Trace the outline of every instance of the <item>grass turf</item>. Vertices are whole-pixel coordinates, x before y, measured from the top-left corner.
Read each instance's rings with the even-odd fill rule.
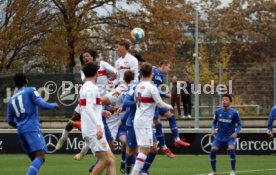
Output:
[[[211,169],[208,155],[201,155],[197,156],[191,155],[177,155],[177,157],[173,159],[170,159],[165,156],[161,155],[157,155],[154,163],[150,170],[152,175],[205,175],[211,172]],[[46,161],[42,167],[39,174],[42,175],[88,175],[88,169],[92,163],[94,163],[95,159],[91,154],[87,156],[81,161],[77,161],[73,160],[73,155],[53,154],[52,155],[48,154],[46,157]],[[245,156],[237,155],[237,170],[236,174],[249,175],[276,175],[276,168],[275,164],[276,160],[276,156]],[[0,167],[1,169],[0,174],[7,175],[19,175],[26,174],[30,161],[26,155],[0,154]],[[218,174],[229,174],[230,170],[230,163],[229,156],[223,155],[217,155],[217,166]],[[116,156],[118,175],[120,175],[119,169],[120,157]]]

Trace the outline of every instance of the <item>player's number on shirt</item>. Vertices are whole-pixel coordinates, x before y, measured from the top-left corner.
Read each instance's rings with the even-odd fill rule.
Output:
[[[16,104],[15,99],[12,100],[12,105],[15,111],[17,117],[20,117],[20,113],[25,113],[25,109],[23,103],[22,95],[20,95],[17,97],[19,105],[19,110]]]

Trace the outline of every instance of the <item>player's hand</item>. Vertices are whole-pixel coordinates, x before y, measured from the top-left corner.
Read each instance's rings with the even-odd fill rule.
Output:
[[[111,105],[109,105],[109,109],[111,113],[114,113],[117,109],[115,106]]]
[[[55,109],[58,109],[56,110],[60,109],[60,105],[58,103],[54,103],[55,107]]]
[[[167,99],[168,98],[171,98],[171,95],[170,94],[166,94]]]
[[[237,134],[235,133],[233,133],[230,137],[234,139],[238,138],[237,137]]]
[[[216,130],[212,130],[211,133],[212,136],[216,136]]]
[[[267,130],[267,135],[271,138],[273,138],[274,135],[272,131],[271,130]]]
[[[118,108],[116,112],[119,114],[120,114],[124,111],[123,110],[122,108]]]
[[[99,126],[98,124],[97,128],[97,132],[96,135],[97,139],[101,139],[103,136],[103,131],[100,124]]]
[[[111,117],[111,112],[106,110],[103,110],[102,113],[102,115],[108,119]]]

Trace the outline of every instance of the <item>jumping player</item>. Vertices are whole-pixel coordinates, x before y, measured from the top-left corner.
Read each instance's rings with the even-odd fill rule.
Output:
[[[135,114],[134,123],[134,127],[137,143],[139,147],[139,152],[136,159],[135,164],[132,171],[132,175],[139,175],[142,168],[143,167],[148,154],[150,153],[150,149],[153,145],[153,136],[154,134],[152,130],[153,117],[155,112],[156,105],[168,109],[173,109],[172,106],[167,104],[163,102],[159,94],[158,88],[151,84],[151,80],[153,75],[152,69],[152,65],[144,62],[141,66],[140,72],[141,78],[141,82],[137,86],[134,93],[135,93],[136,107],[137,109]]]

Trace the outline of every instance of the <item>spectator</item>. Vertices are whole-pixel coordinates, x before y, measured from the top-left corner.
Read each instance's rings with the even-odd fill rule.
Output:
[[[171,92],[171,104],[174,109],[174,111],[176,111],[175,108],[175,103],[176,105],[179,118],[181,116],[180,103],[180,94],[177,93],[177,77],[175,76],[173,76],[172,79],[170,86]]]
[[[191,118],[191,110],[192,106],[191,97],[192,93],[191,92],[191,83],[190,83],[187,75],[184,75],[184,81],[185,81],[183,85],[183,88],[181,90],[181,98],[183,106],[184,111],[184,115],[180,118]]]

